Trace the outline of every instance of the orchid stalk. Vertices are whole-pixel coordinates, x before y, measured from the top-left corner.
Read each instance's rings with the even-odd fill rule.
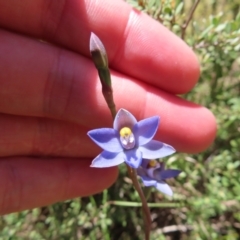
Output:
[[[112,115],[114,121],[116,114],[116,110],[114,101],[113,96],[113,92],[112,88],[110,72],[108,66],[108,60],[106,51],[104,46],[100,39],[93,33],[91,33],[90,40],[90,51],[92,58],[93,61],[98,71],[99,76],[102,86],[102,91],[103,95]],[[150,236],[151,222],[151,218],[149,209],[147,203],[140,185],[137,179],[137,177],[136,170],[132,169],[128,164],[127,166],[128,172],[131,179],[135,188],[137,191],[141,199],[142,203],[143,214],[145,215],[144,219],[145,223],[145,240],[149,240]]]
[[[92,162],[91,167],[102,168],[116,166],[122,163],[126,164],[130,178],[141,199],[145,226],[145,240],[149,240],[151,227],[151,217],[146,198],[138,181],[137,176],[141,178],[145,186],[154,186],[160,191],[168,195],[172,195],[172,191],[165,181],[168,178],[177,176],[181,171],[171,169],[165,170],[164,165],[152,159],[158,159],[172,154],[176,151],[172,146],[152,139],[157,131],[160,121],[159,116],[150,117],[139,121],[128,111],[124,109],[120,109],[117,113],[116,110],[113,95],[110,72],[108,66],[108,61],[106,51],[100,39],[93,33],[91,33],[90,42],[90,50],[93,61],[98,71],[102,87],[102,92],[113,117],[113,128],[103,128],[91,130],[86,134],[103,150]]]

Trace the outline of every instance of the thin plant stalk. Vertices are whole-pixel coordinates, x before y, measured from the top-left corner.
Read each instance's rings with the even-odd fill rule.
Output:
[[[113,121],[116,115],[116,109],[113,97],[113,91],[111,83],[111,78],[109,69],[108,64],[107,54],[103,44],[99,38],[93,33],[91,33],[90,42],[90,52],[94,63],[96,68],[97,68],[99,76],[102,86],[102,92],[106,102],[111,112]],[[137,177],[136,170],[132,168],[127,165],[128,173],[132,181],[134,186],[138,193],[140,197],[142,204],[143,213],[145,226],[145,240],[150,240],[151,220],[150,212],[148,207],[147,202],[141,187],[137,179]]]
[[[152,222],[149,208],[145,197],[141,187],[137,178],[136,170],[132,168],[127,165],[128,172],[130,177],[132,181],[134,186],[138,193],[142,203],[142,207],[144,219],[145,225],[145,240],[149,240],[150,239],[151,223]]]
[[[181,26],[182,30],[181,37],[184,41],[185,37],[186,30],[190,22],[193,17],[193,15],[200,1],[201,0],[196,0],[191,9],[188,17],[184,24]]]

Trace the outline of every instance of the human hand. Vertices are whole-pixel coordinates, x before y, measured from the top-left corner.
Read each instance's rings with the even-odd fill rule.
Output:
[[[156,138],[173,146],[179,151],[193,153],[204,150],[214,139],[216,128],[215,120],[212,114],[205,108],[177,97],[176,94],[185,93],[193,88],[199,77],[199,65],[194,54],[181,40],[158,23],[145,15],[134,10],[122,1],[80,1],[74,0],[64,1],[24,0],[17,4],[12,1],[0,0],[0,119],[0,214],[32,208],[79,196],[85,196],[96,193],[109,186],[117,179],[117,168],[95,169],[89,167],[91,161],[101,150],[93,144],[86,134],[89,129],[111,126],[111,116],[101,93],[101,88],[96,69],[90,58],[89,49],[89,39],[91,31],[98,35],[106,47],[111,70],[116,108],[125,108],[134,114],[139,120],[156,114],[162,118]]]

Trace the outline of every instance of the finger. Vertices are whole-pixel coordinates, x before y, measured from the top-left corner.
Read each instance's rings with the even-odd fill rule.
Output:
[[[0,143],[0,157],[19,156],[44,156],[67,157],[87,157],[92,159],[100,153],[101,149],[93,144],[86,134],[90,129],[73,123],[66,122],[42,118],[34,118],[0,114],[0,130],[1,134]],[[192,153],[197,152],[207,147],[211,142],[215,133],[215,129],[213,125],[211,132],[208,128],[209,122],[203,121],[194,128],[205,133],[199,136],[193,135],[196,133],[194,129],[187,129],[184,126],[185,132],[181,133],[178,129],[183,129],[182,123],[176,120],[176,118],[167,118],[163,114],[158,132],[155,137],[156,139],[172,145],[179,151],[186,151]],[[184,119],[187,114],[183,112],[188,109],[179,108],[177,119]],[[198,121],[194,116],[190,119],[185,119],[193,125]],[[205,111],[207,117],[210,113],[205,109],[202,109],[203,113]],[[196,106],[189,104],[189,107],[198,108]],[[171,114],[171,109],[166,112]],[[164,104],[161,105],[165,108]]]
[[[0,114],[0,130],[1,134],[0,143],[0,157],[19,156],[39,156],[72,157],[85,157],[94,158],[99,152],[99,148],[94,148],[86,134],[89,129],[78,124],[44,118],[30,117],[17,116],[4,114]]]
[[[111,119],[107,108],[101,93],[101,88],[96,71],[92,63],[87,59],[67,51],[58,49],[48,45],[11,34],[5,32],[0,38],[0,47],[2,54],[0,54],[0,71],[2,76],[0,80],[1,87],[0,90],[0,111],[5,113],[31,116],[46,117],[74,122],[88,128],[102,127],[111,125]],[[122,75],[112,72],[113,86],[115,99],[117,106],[128,109],[139,119],[154,115],[158,115],[162,118],[161,133],[159,129],[158,135],[163,141],[167,140],[169,144],[173,144],[179,150],[189,152],[194,152],[203,150],[213,141],[216,129],[216,124],[214,118],[211,113],[204,108],[190,103],[182,99],[140,82]],[[21,48],[18,46],[28,46]]]
[[[0,214],[4,214],[47,205],[75,197],[92,195],[99,192],[108,187],[116,180],[117,174],[117,168],[104,168],[106,169],[89,168],[90,161],[86,160],[67,158],[69,159],[33,158],[8,158],[0,160],[0,180],[1,184],[0,193]]]
[[[20,32],[58,44],[83,54],[89,57],[89,37],[91,31],[95,32],[102,40],[107,50],[111,67],[119,71],[139,79],[173,93],[184,93],[190,90],[195,84],[199,76],[199,65],[196,57],[187,45],[172,33],[156,21],[144,14],[132,9],[129,5],[122,1],[114,1],[108,0],[100,1],[79,1],[75,0],[65,1],[50,1],[38,0],[34,1],[28,0],[23,0],[24,4],[15,4],[11,1],[0,0],[0,25],[7,29]]]

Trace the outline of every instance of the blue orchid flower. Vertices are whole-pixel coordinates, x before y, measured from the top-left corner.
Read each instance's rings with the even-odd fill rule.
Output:
[[[137,173],[140,177],[142,180],[144,185],[147,187],[153,186],[154,187],[161,192],[167,195],[172,196],[173,194],[172,190],[166,182],[165,180],[169,178],[173,178],[179,175],[181,172],[180,170],[172,169],[166,169],[165,171],[165,164],[156,160],[151,160],[143,159],[141,166],[137,169]]]
[[[169,155],[175,152],[175,149],[169,145],[166,144],[159,141],[152,140],[157,130],[159,124],[160,118],[157,116],[151,117],[137,122],[136,118],[129,112],[124,109],[120,109],[116,115],[115,120],[114,118],[113,128],[103,128],[92,130],[87,133],[90,138],[99,146],[104,150],[104,151],[95,158],[92,162],[91,167],[96,167],[100,168],[109,167],[115,166],[125,162],[132,168],[138,168],[142,162],[142,158],[146,158],[151,159],[161,158]]]

